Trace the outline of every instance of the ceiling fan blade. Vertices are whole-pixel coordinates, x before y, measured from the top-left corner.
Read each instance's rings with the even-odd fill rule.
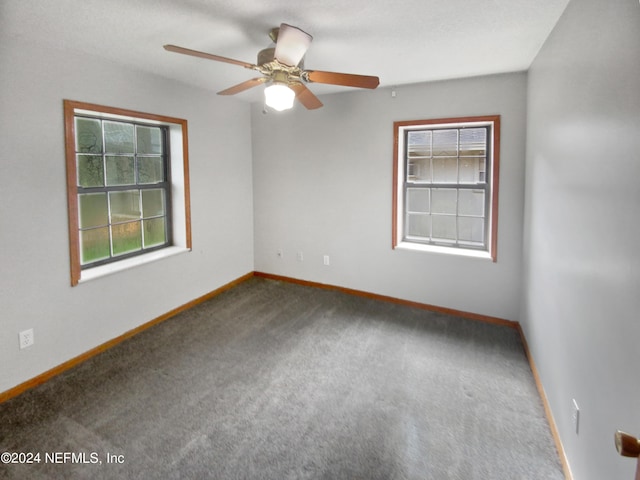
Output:
[[[282,23],[279,28],[274,57],[281,63],[290,66],[294,67],[298,65],[304,56],[312,41],[312,36],[298,28]]]
[[[302,83],[296,83],[289,86],[293,89],[299,102],[307,109],[315,109],[319,108],[323,106],[322,102]]]
[[[164,45],[165,50],[177,53],[189,55],[212,60],[233,64],[245,67],[251,69],[255,69],[256,65],[245,62],[216,55],[198,51],[185,48],[173,45]]]
[[[233,95],[244,91],[256,86],[258,86],[266,82],[269,79],[266,77],[260,77],[251,79],[231,87],[217,93],[219,95]]]
[[[375,89],[379,84],[379,78],[375,76],[370,76],[350,74],[331,72],[307,70],[305,74],[306,79],[310,82],[329,84],[362,88]]]

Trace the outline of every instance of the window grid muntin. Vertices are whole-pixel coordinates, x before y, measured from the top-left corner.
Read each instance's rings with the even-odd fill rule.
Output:
[[[402,236],[403,241],[433,245],[484,250],[488,248],[490,229],[491,201],[491,186],[488,181],[491,176],[491,143],[492,133],[491,124],[479,125],[472,122],[467,125],[461,124],[456,126],[446,125],[417,126],[404,129],[403,150],[404,175],[403,182],[403,194],[404,216]],[[434,169],[433,162],[434,158],[453,158],[449,155],[434,155],[433,138],[433,131],[452,130],[457,131],[456,140],[456,183],[434,182]],[[432,190],[440,188],[453,189],[457,190],[456,199],[456,214],[437,213],[438,216],[455,216],[455,239],[451,240],[438,238],[433,236],[433,213]],[[461,131],[469,129],[484,129],[486,133],[484,139],[484,155],[461,155],[460,142]],[[484,197],[483,215],[463,215],[459,213],[460,204],[459,199],[461,190],[482,190]],[[460,240],[459,225],[458,218],[483,218],[483,239],[481,243],[464,240]],[[484,158],[484,170],[478,169],[478,183],[460,183],[460,160],[470,158]],[[410,212],[408,206],[408,189],[429,189],[429,212]],[[410,156],[410,148],[409,135],[416,132],[430,132],[429,155]],[[409,215],[426,215],[429,219],[429,237],[409,235]],[[430,181],[423,181],[409,180],[410,175],[416,177],[409,160],[429,158]]]
[[[78,233],[80,244],[82,246],[82,233],[88,231],[107,227],[109,238],[109,257],[85,263],[82,260],[82,247],[80,251],[80,269],[86,269],[118,261],[164,248],[172,244],[172,235],[171,188],[168,127],[161,125],[134,120],[121,120],[98,116],[76,113],[74,117],[74,125],[79,118],[96,120],[100,123],[102,147],[102,152],[78,152],[78,132],[76,131],[75,145],[76,165],[77,169],[79,156],[102,156],[102,187],[84,187],[80,186],[79,169],[76,174],[77,195],[79,209],[81,195],[91,193],[105,193],[107,197],[107,224],[88,228],[83,228],[78,225]],[[138,208],[141,216],[136,220],[117,222],[111,222],[111,207],[110,192],[138,190]],[[107,152],[104,123],[106,122],[133,125],[133,152],[119,153]],[[114,254],[113,225],[122,225],[128,223],[138,223],[141,231],[141,249],[120,254]],[[133,155],[134,159],[134,184],[107,185],[107,157],[129,157]],[[162,153],[158,154],[138,153],[137,126],[153,128],[159,128],[161,136]],[[164,191],[164,202],[165,214],[148,217],[143,217],[142,202],[142,190],[160,189]],[[161,158],[163,181],[154,183],[140,183],[138,161],[139,157],[148,158]],[[145,242],[144,221],[155,218],[165,218],[165,242],[145,248]]]

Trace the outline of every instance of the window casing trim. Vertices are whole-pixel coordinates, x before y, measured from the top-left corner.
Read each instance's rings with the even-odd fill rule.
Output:
[[[83,280],[89,279],[136,265],[191,249],[191,236],[187,120],[70,100],[63,100],[64,114],[68,211],[71,285],[75,286]],[[75,142],[75,115],[85,115],[105,119],[143,122],[153,125],[160,125],[168,128],[168,143],[171,157],[170,172],[172,206],[171,210],[172,220],[172,244],[163,249],[120,260],[116,262],[83,270],[81,266],[80,255],[77,176]]]
[[[497,262],[497,239],[500,141],[500,115],[495,115],[421,120],[403,121],[394,122],[393,184],[392,225],[392,248],[443,253],[448,253],[481,258],[490,258],[493,262]],[[488,138],[490,154],[490,181],[487,187],[489,194],[488,202],[489,206],[487,225],[487,240],[486,249],[476,249],[407,241],[403,239],[404,231],[405,214],[404,195],[405,191],[404,180],[405,176],[404,141],[405,131],[418,130],[431,126],[439,128],[455,128],[491,125],[492,134]]]

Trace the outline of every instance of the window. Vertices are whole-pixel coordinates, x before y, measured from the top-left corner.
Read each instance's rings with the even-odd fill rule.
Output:
[[[394,122],[393,248],[401,248],[459,254],[496,259],[500,121],[499,115],[478,117]]]
[[[165,256],[169,254],[190,249],[189,191],[188,187],[187,124],[185,120],[65,100],[64,105],[71,269],[72,286],[80,281]]]

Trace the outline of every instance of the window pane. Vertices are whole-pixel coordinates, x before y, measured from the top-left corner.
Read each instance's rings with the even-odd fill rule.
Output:
[[[461,189],[459,192],[458,205],[458,215],[478,216],[480,217],[484,216],[485,200],[485,194],[484,190],[465,190]]]
[[[161,129],[156,127],[136,126],[137,152],[139,154],[159,154],[163,153],[162,148],[162,142]]]
[[[111,257],[110,256],[109,230],[107,226],[102,228],[99,228],[81,231],[80,236],[81,264],[85,264]]]
[[[432,212],[434,213],[457,214],[457,189],[432,189],[432,195],[431,204]]]
[[[486,152],[487,132],[486,128],[469,128],[460,130],[460,156],[486,156]]]
[[[410,182],[421,183],[419,182],[427,183],[431,182],[431,160],[428,158],[409,158],[408,162],[407,171],[407,181]]]
[[[480,245],[484,244],[484,219],[477,217],[458,217],[458,237],[460,241],[467,242]]]
[[[458,153],[458,129],[453,129],[451,130],[437,130],[433,131],[433,156],[450,156],[457,157]]]
[[[409,157],[418,156],[424,156],[431,157],[431,139],[432,135],[431,131],[409,131],[407,140],[408,148],[408,153]]]
[[[114,256],[141,250],[141,232],[140,221],[112,225],[112,230],[113,252]]]
[[[156,245],[160,245],[166,242],[165,225],[165,218],[163,217],[147,220],[143,220],[144,232],[144,247],[147,248]]]
[[[160,189],[155,189],[151,190],[142,190],[142,203],[143,209],[142,214],[143,218],[146,218],[163,215],[165,214],[164,191]]]
[[[159,183],[165,181],[162,157],[138,157],[139,183],[142,184],[146,184]]]
[[[79,218],[79,228],[88,228],[106,225],[108,224],[108,215],[107,198],[106,193],[97,193],[93,194],[81,194],[78,196]]]
[[[114,185],[135,185],[135,181],[134,156],[108,156],[105,158],[107,173],[107,185],[111,186]]]
[[[100,120],[75,117],[76,152],[81,153],[102,153],[102,133]]]
[[[457,183],[458,178],[457,167],[458,161],[456,157],[433,158],[433,181],[436,183]]]
[[[117,122],[104,121],[105,153],[134,153],[134,125],[125,123]]]
[[[421,188],[408,188],[407,191],[407,212],[421,212],[428,213],[430,210],[430,206],[429,189]]]
[[[472,184],[485,183],[485,178],[484,174],[485,170],[485,157],[461,157],[459,161],[459,182],[465,184]]]
[[[90,155],[77,155],[77,164],[78,186],[85,187],[100,187],[104,185],[103,162],[102,156]]]
[[[450,241],[454,242],[456,239],[456,217],[454,216],[432,215],[432,235],[434,240],[445,241]]]
[[[138,190],[131,190],[127,191],[109,192],[111,219],[111,223],[116,223],[140,219],[140,196]]]
[[[408,236],[428,238],[430,237],[431,229],[431,222],[430,215],[418,214],[407,214],[407,226],[406,235]]]

